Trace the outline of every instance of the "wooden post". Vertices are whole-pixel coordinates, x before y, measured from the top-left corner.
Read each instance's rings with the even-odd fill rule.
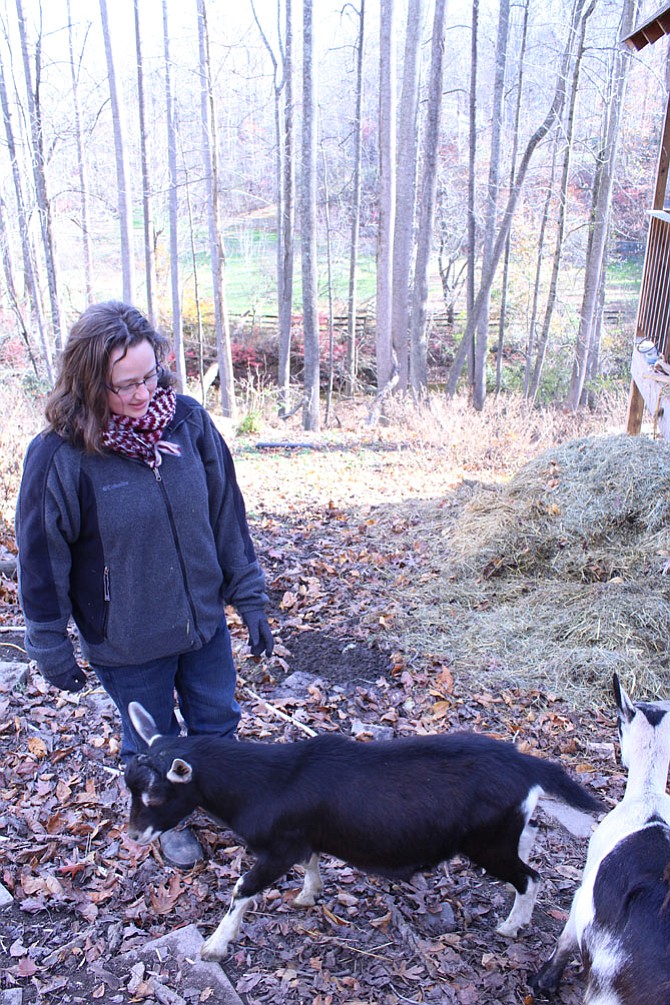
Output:
[[[634,379],[632,379],[629,396],[626,428],[626,432],[630,435],[639,435],[642,426],[642,422],[645,404],[644,399]]]

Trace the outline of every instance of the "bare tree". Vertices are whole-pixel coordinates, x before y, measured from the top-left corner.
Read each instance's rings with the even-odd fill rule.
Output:
[[[279,175],[278,200],[279,238],[278,247],[279,358],[280,410],[283,414],[290,410],[290,358],[292,322],[294,256],[295,177],[293,125],[293,46],[292,0],[285,0],[285,22],[281,92],[283,96],[283,105],[280,110],[278,125],[280,130],[278,171]]]
[[[31,71],[25,22],[21,0],[16,0],[16,7],[26,88],[32,151],[32,162],[35,190],[49,294],[51,319],[56,347],[60,348],[62,342],[60,308],[57,285],[51,210],[47,189],[44,146],[44,138],[40,97],[41,75],[41,33],[38,37],[35,61],[36,76],[34,90]]]
[[[198,28],[201,95],[201,138],[202,158],[206,181],[209,244],[212,278],[217,355],[222,412],[227,417],[235,419],[236,409],[230,330],[224,279],[225,260],[221,234],[218,158],[216,135],[216,118],[212,82],[206,0],[198,0]]]
[[[414,238],[416,207],[416,184],[418,165],[419,139],[418,117],[420,70],[420,52],[423,22],[423,0],[408,0],[401,97],[400,101],[397,150],[395,227],[393,237],[391,337],[398,368],[398,387],[402,392],[407,390],[409,378],[409,345],[411,276],[415,247]]]
[[[495,69],[488,182],[485,215],[482,273],[488,273],[491,264],[490,257],[493,252],[497,219],[501,173],[501,149],[503,106],[509,32],[510,0],[500,0],[495,58]],[[474,407],[479,410],[483,408],[486,395],[486,366],[488,351],[488,334],[490,287],[482,289],[482,300],[478,322],[475,329],[473,401]]]
[[[122,117],[122,110],[118,94],[107,6],[107,0],[99,0],[108,78],[114,137],[117,184],[117,192],[120,232],[122,279],[123,298],[125,302],[133,303],[135,294],[134,257],[132,230],[132,212],[130,182]]]
[[[264,45],[269,55],[273,68],[275,128],[276,135],[277,251],[278,324],[278,354],[279,414],[286,416],[290,411],[290,358],[292,327],[292,301],[293,297],[295,172],[293,150],[293,33],[291,0],[285,0],[284,36],[283,42],[280,19],[281,3],[277,4],[279,56],[276,55],[261,24],[254,2],[251,0],[252,11]]]
[[[479,33],[479,0],[472,0],[472,13],[470,49],[471,56],[468,111],[469,124],[468,141],[468,188],[467,203],[468,207],[467,224],[468,239],[467,250],[466,294],[466,305],[467,317],[471,316],[474,309],[476,284],[477,238],[476,194],[477,146],[477,104]],[[468,364],[468,375],[470,383],[474,383],[474,357],[472,341],[467,348]]]
[[[525,0],[522,19],[521,44],[519,50],[517,77],[515,86],[516,92],[516,98],[514,112],[514,123],[512,133],[512,148],[509,169],[509,190],[513,187],[518,152],[520,123],[528,24],[528,0]],[[511,230],[505,246],[502,275],[500,311],[496,360],[496,374],[495,389],[497,394],[501,392],[502,382],[502,369],[504,341],[507,319],[507,305],[511,251]]]
[[[422,167],[420,187],[413,293],[411,303],[411,384],[415,401],[425,396],[428,390],[426,323],[428,292],[428,272],[433,240],[439,142],[444,75],[446,0],[436,0],[433,18],[430,79],[427,116],[424,128]]]
[[[80,221],[84,268],[86,302],[90,304],[94,299],[93,286],[93,262],[88,203],[88,176],[87,161],[82,126],[79,93],[78,68],[79,61],[75,62],[73,27],[71,8],[71,0],[67,0],[68,40],[76,146],[77,150],[77,168],[79,179],[80,213]]]
[[[41,352],[47,377],[50,383],[53,379],[53,346],[46,336],[35,266],[31,247],[28,215],[26,211],[21,180],[21,169],[11,119],[7,95],[7,90],[2,58],[0,60],[0,103],[2,111],[7,148],[11,164],[22,254],[24,279],[35,325],[37,329]]]
[[[155,297],[156,277],[153,232],[151,186],[148,158],[148,138],[144,78],[144,69],[142,53],[139,10],[140,0],[134,0],[134,19],[139,126],[141,174],[142,178],[142,196],[146,301],[148,315],[155,324],[157,317]]]
[[[177,376],[182,387],[186,388],[186,371],[183,338],[181,304],[179,280],[179,230],[178,226],[179,212],[177,164],[177,134],[171,77],[171,66],[168,23],[167,0],[162,0],[165,91],[169,184],[170,271],[171,277],[172,311],[173,343]]]
[[[40,373],[38,362],[33,351],[27,325],[21,305],[20,299],[14,283],[14,272],[9,241],[8,242],[9,229],[7,225],[7,217],[6,206],[0,195],[0,250],[7,294],[16,319],[17,325],[26,348],[35,375],[39,377]]]
[[[349,276],[347,306],[347,364],[346,393],[352,396],[355,392],[356,380],[357,335],[356,329],[357,319],[357,292],[358,258],[360,226],[362,132],[362,109],[364,76],[363,67],[365,29],[365,0],[360,0],[360,6],[358,11],[359,25],[356,54],[355,114],[353,125],[353,136],[354,142],[352,180],[351,228],[349,263]]]
[[[468,319],[462,340],[452,365],[446,389],[447,396],[454,396],[462,368],[471,346],[480,320],[484,313],[494,276],[507,239],[516,207],[531,160],[538,146],[562,114],[566,97],[568,74],[576,27],[585,0],[576,0],[573,20],[569,28],[567,39],[557,74],[554,95],[549,109],[543,121],[530,137],[520,162],[514,185],[509,194],[487,268],[482,274],[480,288]]]
[[[604,271],[616,153],[620,131],[619,126],[631,56],[622,46],[613,50],[612,57],[612,71],[609,76],[610,90],[606,104],[602,146],[597,159],[591,224],[587,252],[584,293],[572,375],[566,405],[575,411],[581,402],[588,368],[589,355],[599,353],[599,318],[598,305]],[[637,0],[625,0],[622,11],[619,37],[625,37],[631,31],[637,10]]]
[[[320,374],[319,332],[317,298],[316,194],[317,114],[313,0],[303,0],[303,102],[300,215],[301,225],[302,278],[304,349],[304,387],[303,426],[305,430],[318,431],[320,422],[319,409]]]
[[[537,361],[539,365],[538,374],[538,383],[544,357],[544,348],[538,332],[538,318],[540,306],[541,282],[544,269],[548,226],[554,201],[555,181],[558,164],[559,146],[567,146],[558,130],[554,133],[549,183],[546,188],[536,242],[537,252],[526,349],[523,390],[524,397],[534,399],[537,391],[531,392],[531,380],[536,349],[539,345]],[[559,220],[557,229],[562,231],[561,218],[565,220],[565,207],[561,192],[559,194]],[[555,299],[556,290],[554,287],[553,298],[547,301],[547,309],[544,320],[550,319]],[[546,337],[543,345],[546,346],[549,330],[547,325]],[[562,251],[562,232],[561,242],[555,246]],[[557,259],[555,255],[553,264],[557,267]]]
[[[396,187],[396,76],[394,0],[381,0],[380,12],[379,81],[379,222],[377,244],[376,337],[377,380],[379,391],[384,393],[389,386],[397,381],[397,370],[394,366],[391,335],[392,317],[393,248],[395,227]]]
[[[565,234],[568,199],[568,189],[575,122],[575,112],[579,80],[583,62],[587,22],[595,8],[595,0],[591,1],[583,11],[578,3],[573,10],[573,17],[575,45],[575,55],[570,84],[570,99],[563,129],[563,152],[561,174],[557,195],[558,205],[551,273],[543,320],[537,342],[536,355],[531,379],[528,388],[527,396],[534,402],[538,393],[549,337],[552,317],[556,301]],[[549,201],[554,188],[551,184],[545,209],[549,213]],[[529,359],[527,370],[530,365],[532,343],[529,343]]]

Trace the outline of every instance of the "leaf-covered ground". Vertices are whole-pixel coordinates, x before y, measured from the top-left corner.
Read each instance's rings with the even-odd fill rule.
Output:
[[[249,507],[254,538],[268,578],[278,651],[269,662],[249,657],[242,629],[231,612],[244,716],[240,736],[298,743],[307,729],[358,735],[364,740],[384,729],[395,736],[466,727],[516,741],[524,749],[558,759],[607,801],[619,798],[624,781],[613,760],[614,718],[607,709],[576,713],[559,697],[510,686],[496,692],[453,673],[447,662],[425,653],[407,652],[393,628],[397,606],[407,603],[413,580],[423,574],[416,499],[443,497],[446,511],[459,505],[459,480],[410,453],[314,454],[304,451],[301,456],[240,454],[236,462]],[[92,686],[77,697],[58,695],[33,671],[25,688],[0,695],[0,879],[15,900],[0,916],[0,989],[22,988],[24,1002],[162,1002],[150,972],[129,974],[118,962],[122,953],[180,926],[195,923],[208,935],[226,909],[234,881],[250,860],[231,834],[198,815],[193,823],[209,855],[204,863],[184,874],[165,866],[156,848],[140,849],[125,837],[126,793],[116,767],[118,740],[116,716],[103,693]],[[544,880],[531,928],[511,943],[493,931],[512,905],[510,890],[461,859],[400,884],[363,875],[336,860],[324,861],[325,895],[317,907],[305,910],[291,906],[301,882],[293,874],[257,902],[223,968],[247,1005],[358,1003],[532,1003],[527,976],[549,952],[566,916],[584,858],[585,844],[540,810],[540,834],[531,858]],[[4,625],[20,623],[14,582],[4,578],[0,597]],[[569,1005],[582,1001],[581,977],[574,966],[567,972],[559,1000]],[[217,999],[181,985],[175,976],[173,990],[185,1002]]]

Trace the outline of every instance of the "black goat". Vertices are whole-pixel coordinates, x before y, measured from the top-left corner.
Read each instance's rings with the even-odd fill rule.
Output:
[[[600,804],[556,763],[521,753],[511,744],[467,731],[362,744],[333,733],[294,743],[251,743],[205,736],[169,738],[158,735],[153,719],[137,702],[128,707],[134,727],[150,749],[129,762],[125,777],[132,796],[128,834],[145,845],[200,807],[243,839],[257,858],[253,867],[236,882],[229,911],[202,949],[203,959],[222,959],[231,940],[236,938],[248,901],[298,863],[306,864],[305,881],[296,903],[309,906],[322,888],[317,857],[327,853],[363,870],[401,880],[461,853],[516,889],[515,902],[507,919],[498,926],[499,933],[512,937],[530,920],[539,885],[539,876],[525,861],[537,829],[529,820],[540,794],[549,793],[573,806],[593,812]]]

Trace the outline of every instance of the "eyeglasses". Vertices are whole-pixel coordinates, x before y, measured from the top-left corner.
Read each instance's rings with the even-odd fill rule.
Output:
[[[131,398],[140,387],[145,386],[149,392],[153,392],[156,388],[163,371],[162,366],[158,366],[143,379],[138,381],[126,382],[115,387],[110,385],[104,385],[108,390],[122,398]]]

